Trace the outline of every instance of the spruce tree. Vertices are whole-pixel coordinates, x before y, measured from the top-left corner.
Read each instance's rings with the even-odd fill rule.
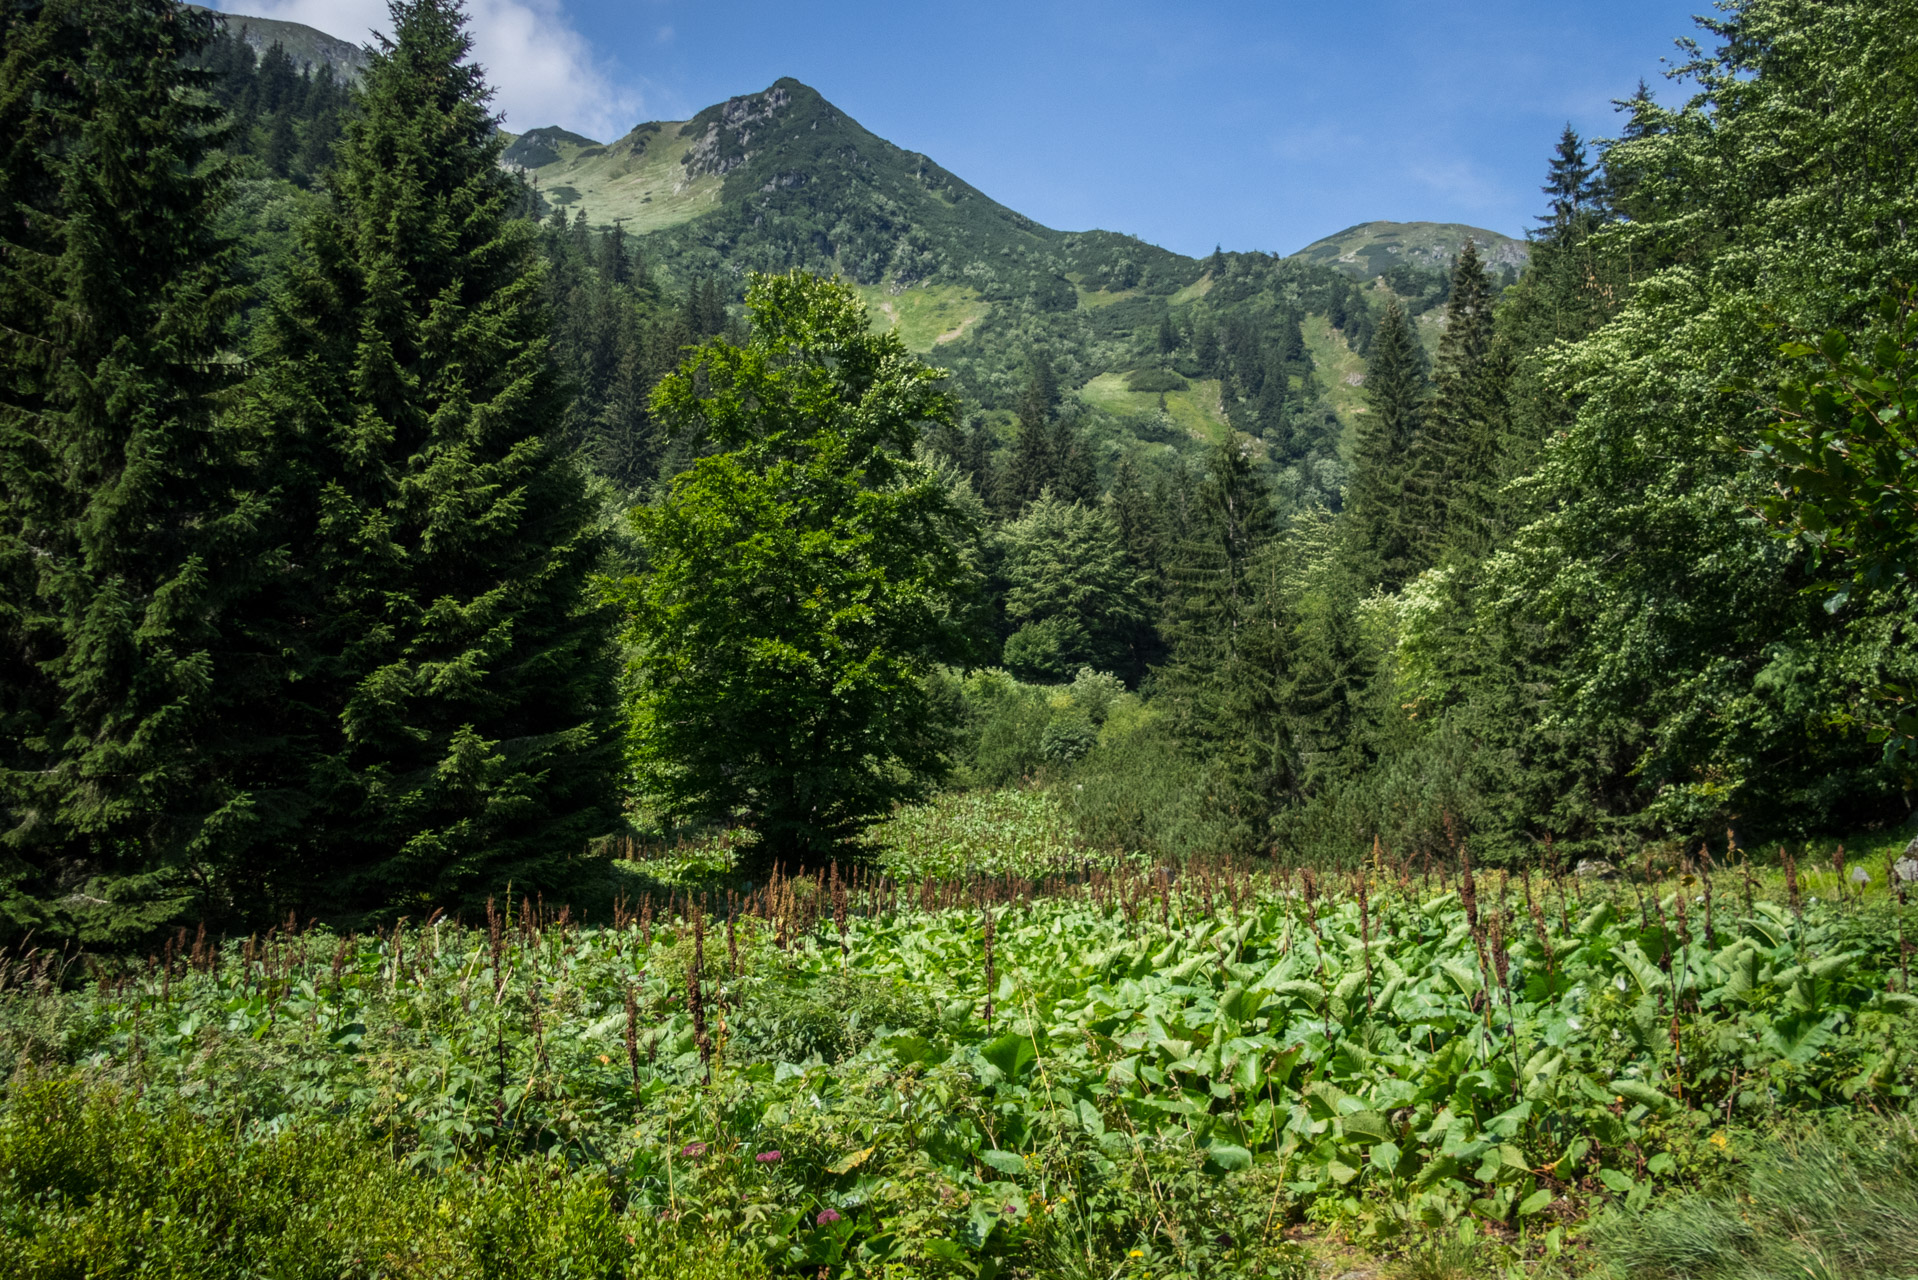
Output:
[[[611,830],[618,763],[610,615],[587,591],[605,545],[581,474],[556,439],[563,407],[551,362],[534,229],[511,216],[519,195],[497,163],[502,144],[457,0],[394,0],[392,40],[374,54],[328,181],[332,203],[304,232],[304,259],[278,301],[270,326],[267,383],[255,408],[275,424],[281,533],[295,567],[265,629],[292,656],[281,772],[309,814],[274,887],[287,900],[342,910],[402,909],[561,885],[590,840]]]
[[[625,235],[619,219],[615,219],[610,229],[600,236],[599,270],[603,281],[610,285],[625,285],[631,282],[632,276]]]
[[[1455,265],[1439,349],[1433,397],[1413,449],[1406,507],[1418,567],[1434,564],[1448,545],[1471,558],[1488,552],[1494,537],[1491,525],[1500,480],[1496,446],[1502,430],[1504,380],[1495,354],[1494,289],[1472,241],[1468,238]]]
[[[994,440],[990,425],[983,414],[974,414],[966,426],[962,455],[957,459],[962,470],[969,479],[975,494],[983,501],[990,501],[998,490],[998,476],[993,454]]]
[[[1261,847],[1286,772],[1282,750],[1283,624],[1273,610],[1278,598],[1267,582],[1274,568],[1269,549],[1279,529],[1268,486],[1253,465],[1248,442],[1234,438],[1220,445],[1209,458],[1209,473],[1197,490],[1187,534],[1169,569],[1168,634],[1172,658],[1161,673],[1162,687],[1171,698],[1180,737],[1207,766],[1209,781],[1237,848],[1245,852]]]
[[[1375,334],[1364,388],[1368,411],[1359,418],[1355,453],[1345,500],[1350,553],[1360,576],[1367,582],[1395,589],[1416,572],[1416,553],[1407,511],[1409,457],[1422,425],[1428,394],[1423,352],[1397,300],[1390,302]]]
[[[1061,417],[1055,426],[1050,448],[1056,469],[1051,487],[1063,500],[1091,505],[1097,502],[1099,494],[1095,467],[1089,445],[1075,423],[1069,417]]]
[[[1543,238],[1561,243],[1575,233],[1579,223],[1589,212],[1598,193],[1595,181],[1597,170],[1590,162],[1584,142],[1568,122],[1565,127],[1550,163],[1547,183],[1542,189],[1549,199],[1548,212],[1539,222]]]
[[[251,667],[227,659],[226,610],[254,571],[248,529],[262,514],[243,467],[244,445],[214,413],[214,397],[230,383],[226,326],[237,310],[230,244],[213,230],[226,190],[219,111],[202,87],[208,74],[185,65],[213,36],[212,16],[163,0],[48,0],[0,10],[0,449],[0,935],[28,927],[93,942],[127,942],[177,916],[217,912],[220,877],[249,839],[253,803],[234,773],[250,751],[246,702],[258,692]]]
[[[1028,376],[1017,405],[1017,431],[1010,460],[1000,479],[999,507],[1004,514],[1015,515],[1044,490],[1057,484],[1062,474],[1061,441],[1052,426],[1052,415],[1059,391],[1049,358],[1042,351],[1035,353],[1028,368]]]
[[[1240,615],[1251,597],[1244,577],[1252,557],[1277,533],[1278,523],[1267,484],[1252,463],[1249,442],[1235,438],[1219,445],[1210,455],[1208,473],[1197,489],[1184,538],[1169,561],[1168,639],[1172,645],[1174,682],[1190,691],[1212,683],[1231,662]]]
[[[1166,652],[1156,625],[1163,609],[1164,587],[1159,551],[1164,537],[1164,517],[1152,493],[1143,486],[1129,457],[1122,456],[1116,466],[1112,488],[1105,502],[1129,564],[1141,578],[1145,618],[1135,630],[1132,642],[1133,664],[1127,679],[1141,680],[1149,667],[1163,661]]]

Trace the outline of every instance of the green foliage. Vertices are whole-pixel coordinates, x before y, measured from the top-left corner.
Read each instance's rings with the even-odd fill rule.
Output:
[[[1847,1280],[1908,1276],[1918,1255],[1918,1137],[1909,1118],[1899,1117],[1872,1124],[1789,1125],[1782,1131],[1734,1131],[1725,1135],[1726,1146],[1738,1148],[1741,1167],[1725,1186],[1676,1198],[1639,1215],[1610,1217],[1599,1225],[1596,1243],[1614,1275],[1646,1280],[1772,1280],[1811,1275]]]
[[[623,587],[632,653],[629,709],[633,765],[648,799],[665,815],[711,821],[750,820],[768,857],[801,857],[827,851],[899,800],[914,798],[947,767],[948,734],[925,682],[935,662],[965,655],[974,572],[962,557],[963,517],[934,470],[911,457],[921,425],[949,420],[953,409],[936,372],[909,356],[894,336],[873,334],[857,295],[842,285],[797,273],[756,279],[747,298],[753,333],[743,346],[717,338],[699,348],[655,391],[653,412],[680,432],[696,432],[722,451],[677,476],[663,502],[631,513],[647,568]]]
[[[1893,620],[1907,607],[1901,583],[1832,615],[1807,590],[1867,567],[1816,561],[1805,538],[1773,539],[1753,511],[1791,515],[1822,479],[1777,468],[1813,458],[1803,445],[1855,418],[1837,386],[1778,348],[1778,333],[1864,333],[1861,303],[1911,275],[1912,240],[1883,229],[1913,223],[1908,156],[1892,142],[1918,105],[1905,69],[1877,79],[1862,64],[1909,68],[1910,14],[1847,4],[1825,10],[1754,0],[1703,24],[1714,43],[1685,66],[1696,96],[1674,109],[1633,97],[1623,136],[1594,157],[1568,132],[1551,166],[1551,212],[1525,277],[1492,307],[1491,280],[1462,254],[1451,286],[1433,396],[1414,442],[1394,446],[1381,429],[1399,418],[1393,317],[1380,322],[1344,522],[1356,576],[1317,573],[1291,599],[1297,659],[1318,668],[1287,699],[1300,760],[1320,751],[1275,828],[1294,855],[1338,860],[1377,835],[1401,851],[1447,848],[1456,837],[1499,862],[1534,862],[1545,845],[1603,854],[1621,839],[1741,832],[1789,837],[1880,822],[1901,814],[1908,762],[1875,749],[1870,732],[1893,738],[1903,690],[1913,687],[1913,653]],[[1799,420],[1764,435],[1778,386],[1797,387]],[[1898,504],[1895,486],[1852,487],[1855,501]],[[1397,455],[1409,459],[1410,480],[1377,491]],[[1890,403],[1897,376],[1860,371]],[[1801,452],[1790,460],[1767,440],[1791,437]],[[1817,427],[1817,385],[1832,397]]]
[[[1005,646],[1006,667],[1028,679],[1058,681],[1086,666],[1105,671],[1138,671],[1137,638],[1147,621],[1144,603],[1147,581],[1130,561],[1108,510],[1063,500],[1048,490],[1001,530],[1002,568],[1007,585],[1005,607],[1008,623],[1017,627]]]
[[[254,441],[214,416],[215,399],[232,384],[234,368],[223,356],[239,301],[231,285],[233,244],[214,229],[230,176],[215,157],[223,126],[199,75],[180,64],[212,36],[212,18],[162,0],[59,0],[5,10],[0,119],[8,144],[0,170],[0,534],[0,934],[77,935],[95,943],[139,939],[180,913],[219,907],[206,890],[247,846],[255,797],[240,774],[260,742],[253,701],[270,696],[221,622],[256,577],[254,529],[267,507],[245,462]]]
[[[1080,835],[1057,794],[1035,788],[1003,789],[945,793],[924,804],[902,807],[862,835],[862,842],[874,850],[877,867],[900,882],[927,878],[964,880],[976,876],[1011,876],[1034,881],[1115,863],[1111,854],[1092,846]]]
[[[447,0],[419,0],[394,9],[394,45],[374,55],[330,177],[331,205],[303,229],[304,253],[277,300],[265,334],[265,376],[247,411],[271,443],[266,467],[277,483],[268,540],[281,550],[283,577],[255,606],[250,628],[262,653],[288,655],[287,683],[263,713],[275,737],[277,847],[261,891],[280,904],[396,912],[417,903],[475,901],[509,880],[526,889],[566,884],[590,840],[610,832],[617,760],[610,611],[584,596],[607,546],[596,506],[557,434],[564,406],[551,364],[533,227],[514,217],[519,188],[498,166],[499,140],[458,7]]]
[[[1029,685],[999,669],[976,670],[951,680],[959,711],[960,748],[957,758],[957,779],[969,787],[997,788],[1056,774],[1090,748],[1107,717],[1115,708],[1136,705],[1117,677],[1082,667],[1068,685]]]
[[[1136,701],[1118,706],[1101,727],[1093,746],[1055,789],[1076,827],[1094,847],[1136,851],[1160,859],[1180,859],[1210,855],[1226,845],[1230,835],[1203,762],[1190,753],[1162,703]]]
[[[1828,557],[1861,594],[1907,580],[1918,563],[1918,519],[1909,477],[1918,443],[1909,426],[1918,392],[1912,368],[1918,357],[1918,308],[1888,298],[1881,306],[1882,333],[1859,345],[1838,330],[1828,331],[1815,345],[1795,341],[1785,345],[1784,355],[1802,361],[1817,359],[1812,369],[1781,389],[1782,420],[1761,433],[1756,453],[1779,471],[1775,492],[1763,502],[1767,515],[1813,548],[1815,568]],[[1827,607],[1836,611],[1850,596],[1843,587]]]
[[[889,1263],[916,1274],[1066,1265],[1064,1257],[1161,1276],[1250,1276],[1296,1265],[1281,1233],[1302,1215],[1377,1242],[1474,1222],[1537,1250],[1609,1201],[1639,1214],[1658,1192],[1732,1171],[1747,1128],[1775,1126],[1795,1112],[1905,1112],[1916,1040],[1896,940],[1910,913],[1880,898],[1739,911],[1739,879],[1640,889],[1569,882],[1528,885],[1478,878],[1475,895],[1423,891],[1389,870],[1360,898],[1345,884],[1195,864],[1176,876],[1103,867],[1065,894],[994,904],[990,881],[853,887],[777,881],[726,928],[648,912],[608,930],[570,928],[526,904],[477,931],[442,922],[357,940],[293,931],[61,988],[37,956],[0,1003],[0,1184],[25,1257],[195,1246],[219,1229],[235,1267],[368,1240],[469,1266],[496,1246],[531,1275],[569,1255],[618,1268],[655,1238],[654,1267],[719,1236],[775,1269],[860,1275]],[[1867,1168],[1855,1181],[1893,1205],[1894,1184]],[[1867,1209],[1851,1238],[1892,1241]],[[1794,1213],[1831,1188],[1803,1179]],[[987,984],[982,911],[996,924]],[[166,1232],[130,1230],[149,1207]],[[959,909],[900,907],[921,896]]]
[[[631,1280],[695,1280],[764,1274],[756,1258],[709,1234],[669,1226],[616,1206],[616,1175],[540,1157],[482,1159],[474,1167],[414,1171],[356,1123],[307,1114],[282,1127],[209,1124],[175,1105],[146,1110],[130,1097],[72,1079],[27,1078],[15,1083],[0,1111],[0,1211],[8,1225],[9,1273],[24,1280],[100,1275],[189,1275],[215,1280],[270,1274],[290,1280],[418,1274],[446,1277],[538,1277],[587,1273]]]

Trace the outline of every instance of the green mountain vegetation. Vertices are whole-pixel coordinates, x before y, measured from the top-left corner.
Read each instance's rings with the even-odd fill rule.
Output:
[[[367,69],[369,61],[365,46],[367,38],[363,33],[354,39],[343,39],[300,23],[247,16],[228,16],[224,18],[227,32],[247,45],[258,56],[265,56],[275,45],[282,49],[298,70],[311,75],[329,67],[336,78],[343,80],[355,79]],[[199,6],[187,6],[208,13],[219,13]]]
[[[1468,239],[1475,243],[1482,259],[1496,272],[1510,266],[1514,272],[1522,269],[1530,257],[1528,243],[1482,228],[1453,223],[1425,223],[1366,222],[1322,238],[1298,251],[1295,256],[1334,265],[1364,280],[1388,274],[1396,267],[1407,266],[1445,273]]]
[[[1305,1278],[1330,1265],[1403,1277],[1896,1277],[1914,1247],[1918,658],[1909,624],[1918,551],[1918,240],[1918,0],[1734,0],[1701,25],[1673,105],[1622,98],[1616,139],[1559,138],[1525,242],[1439,224],[1363,224],[1295,254],[1176,255],[1120,235],[1043,228],[858,125],[795,79],[605,145],[558,128],[502,135],[457,0],[395,0],[392,38],[352,73],[175,0],[20,0],[0,19],[0,817],[0,1231],[17,1274],[949,1277],[970,1280]]]

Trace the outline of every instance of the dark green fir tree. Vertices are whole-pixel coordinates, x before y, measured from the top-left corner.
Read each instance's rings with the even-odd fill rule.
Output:
[[[394,0],[391,41],[375,52],[328,181],[333,203],[304,233],[303,262],[282,293],[270,325],[267,384],[256,407],[276,424],[283,536],[294,567],[270,637],[294,655],[283,773],[310,813],[274,888],[288,901],[342,911],[415,911],[431,902],[470,902],[504,890],[560,889],[590,842],[612,828],[618,757],[611,616],[589,592],[606,544],[581,473],[557,440],[563,405],[552,367],[535,229],[512,217],[518,190],[497,164],[502,144],[457,0]]]
[[[1027,380],[1017,404],[1017,427],[1010,460],[1000,475],[999,506],[1004,515],[1015,516],[1045,489],[1056,485],[1061,475],[1058,434],[1054,431],[1052,419],[1058,395],[1056,378],[1049,357],[1043,351],[1035,353],[1029,365]]]
[[[1359,419],[1355,454],[1345,504],[1350,553],[1359,576],[1368,583],[1395,589],[1416,572],[1416,547],[1407,507],[1409,457],[1422,426],[1429,393],[1424,354],[1403,310],[1395,300],[1389,304],[1374,336],[1364,387],[1368,411]]]
[[[227,325],[237,310],[230,245],[213,230],[226,190],[220,111],[203,89],[207,74],[184,65],[213,36],[212,16],[165,0],[47,0],[0,9],[0,364],[0,933],[124,945],[175,919],[219,915],[221,877],[253,835],[252,797],[233,778],[251,750],[246,704],[259,691],[252,668],[228,660],[225,614],[256,565],[249,536],[262,504],[247,488],[244,445],[214,412],[215,396],[231,383]]]
[[[1487,554],[1498,536],[1493,524],[1501,478],[1497,451],[1503,427],[1504,372],[1495,345],[1494,314],[1495,290],[1472,241],[1467,240],[1454,267],[1435,372],[1434,393],[1414,450],[1408,509],[1412,520],[1417,559],[1421,566],[1432,564],[1448,549],[1472,559]]]

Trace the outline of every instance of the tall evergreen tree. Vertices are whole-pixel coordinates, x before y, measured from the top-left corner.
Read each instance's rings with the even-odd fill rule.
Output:
[[[1492,524],[1500,478],[1496,452],[1502,429],[1504,373],[1495,348],[1494,313],[1495,290],[1472,241],[1468,238],[1454,267],[1437,361],[1433,397],[1414,448],[1408,507],[1419,565],[1433,564],[1448,545],[1470,559],[1487,553],[1497,537]]]
[[[1173,647],[1172,667],[1178,684],[1191,690],[1215,681],[1233,658],[1236,628],[1252,594],[1245,579],[1252,557],[1277,533],[1278,523],[1267,484],[1252,463],[1248,442],[1236,438],[1219,445],[1210,455],[1208,473],[1198,487],[1185,535],[1169,562],[1168,638]]]
[[[1062,416],[1055,425],[1050,449],[1055,463],[1055,475],[1051,486],[1059,497],[1065,500],[1089,505],[1097,502],[1099,494],[1095,467],[1090,449],[1084,435],[1071,418]]]
[[[1542,189],[1549,201],[1548,212],[1540,221],[1540,229],[1545,239],[1561,242],[1573,234],[1580,220],[1588,215],[1599,190],[1595,183],[1597,169],[1591,164],[1586,146],[1569,122],[1564,129],[1550,164],[1547,183]]]
[[[213,397],[229,382],[225,326],[236,311],[229,244],[212,229],[226,190],[226,170],[209,158],[223,140],[218,108],[202,88],[206,75],[182,64],[212,37],[212,17],[165,0],[47,0],[0,9],[0,479],[0,934],[28,927],[94,941],[124,941],[181,913],[218,910],[205,895],[248,837],[250,798],[232,777],[248,750],[239,706],[254,692],[249,671],[225,661],[224,611],[250,575],[248,531],[261,506],[246,486],[241,444],[213,414]]]
[[[1060,441],[1051,421],[1058,396],[1056,377],[1046,352],[1038,351],[1030,361],[1027,380],[1017,404],[1017,431],[1009,463],[1000,477],[999,506],[1004,514],[1015,515],[1047,488],[1056,486],[1061,476]]]
[[[1163,686],[1172,699],[1180,735],[1207,765],[1218,806],[1225,813],[1235,842],[1245,850],[1264,846],[1271,811],[1285,783],[1282,719],[1284,624],[1270,608],[1279,598],[1261,582],[1275,567],[1267,551],[1279,529],[1268,486],[1253,465],[1248,442],[1231,438],[1212,453],[1208,475],[1198,488],[1187,534],[1169,570],[1170,594],[1167,610],[1171,660],[1161,674]]]
[[[282,535],[295,566],[263,637],[294,655],[281,770],[310,815],[274,889],[287,900],[346,909],[472,899],[505,887],[557,886],[589,841],[611,829],[617,756],[610,615],[586,595],[604,545],[582,476],[556,440],[560,416],[533,228],[511,216],[518,190],[497,164],[502,145],[457,0],[393,0],[393,39],[375,53],[329,180],[333,203],[304,233],[304,260],[278,301],[270,326],[268,380],[256,408],[275,423]]]
[[[1394,590],[1416,572],[1416,550],[1407,511],[1409,456],[1423,424],[1429,391],[1422,348],[1397,300],[1390,302],[1375,334],[1364,388],[1368,409],[1358,422],[1356,447],[1345,502],[1350,552],[1362,578]]]
[[[632,281],[631,263],[628,254],[625,234],[619,220],[615,219],[610,229],[603,233],[600,238],[599,268],[602,279],[609,285],[625,285]]]

